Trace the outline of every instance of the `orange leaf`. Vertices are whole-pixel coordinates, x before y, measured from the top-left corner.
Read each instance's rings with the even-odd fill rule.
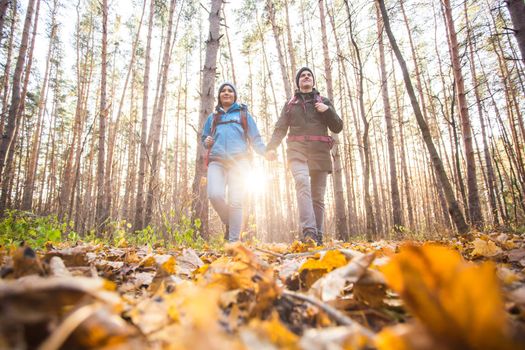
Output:
[[[493,263],[485,263],[479,266],[465,262],[457,252],[441,246],[431,244],[422,246],[409,245],[402,248],[401,253],[392,258],[391,262],[382,268],[389,286],[400,294],[408,308],[436,339],[444,339],[451,347],[464,348],[511,349],[514,345],[510,339],[509,329],[499,284],[495,272]]]

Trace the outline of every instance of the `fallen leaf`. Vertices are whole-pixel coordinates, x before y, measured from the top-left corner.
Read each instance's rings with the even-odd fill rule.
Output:
[[[489,240],[488,241],[478,238],[476,238],[473,242],[474,249],[472,252],[472,256],[475,257],[493,257],[501,253],[502,249],[497,246],[493,241]]]
[[[511,338],[509,325],[504,308],[503,300],[494,265],[488,262],[478,266],[464,261],[458,253],[442,246],[428,244],[423,246],[406,245],[402,248],[401,253],[392,258],[391,262],[382,268],[389,286],[401,296],[407,307],[425,327],[434,339],[445,339],[448,345],[455,348],[490,349],[513,349],[516,345]]]
[[[350,261],[349,263],[330,272],[316,281],[309,290],[309,293],[312,294],[324,302],[335,300],[341,293],[341,292],[348,283],[356,283],[365,272],[372,262],[376,254],[371,254],[363,255]]]

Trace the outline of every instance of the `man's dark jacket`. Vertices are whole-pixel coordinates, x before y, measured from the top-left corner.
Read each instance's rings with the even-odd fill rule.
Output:
[[[295,93],[294,103],[286,103],[275,126],[274,131],[266,150],[274,150],[286,135],[307,135],[328,136],[328,129],[335,133],[339,133],[343,128],[343,123],[341,118],[337,114],[330,100],[324,97],[321,98],[323,103],[329,107],[325,112],[318,112],[315,108],[315,104],[319,99],[319,92],[315,89],[310,93],[301,93],[298,89]],[[288,141],[287,146],[287,155],[288,161],[296,159],[302,161],[307,161],[310,171],[326,171],[331,173],[332,166],[329,143],[321,141]]]

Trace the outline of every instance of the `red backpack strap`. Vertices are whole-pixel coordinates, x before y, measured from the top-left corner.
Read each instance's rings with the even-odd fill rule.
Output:
[[[247,107],[246,105],[241,105],[240,113],[240,117],[241,125],[243,129],[245,137],[245,139],[249,140],[248,139],[248,132]]]
[[[296,104],[298,100],[297,96],[294,94],[292,98],[287,102],[286,107],[285,113],[289,115],[292,105]]]
[[[214,136],[215,135],[218,122],[220,122],[221,117],[220,113],[216,112],[214,112],[213,117],[211,128],[210,136]]]
[[[316,102],[323,103],[323,97],[319,94],[317,94],[316,97]]]
[[[210,134],[209,136],[214,136],[216,132],[217,124],[220,120],[221,116],[220,113],[216,112],[214,112],[213,117]],[[205,169],[207,169],[209,162],[209,158],[211,151],[212,146],[208,148],[206,152],[204,161]]]

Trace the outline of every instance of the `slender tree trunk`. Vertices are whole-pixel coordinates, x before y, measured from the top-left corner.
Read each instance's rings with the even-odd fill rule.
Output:
[[[3,138],[4,131],[5,121],[8,114],[8,104],[7,102],[9,93],[10,83],[9,85],[10,79],[9,78],[11,75],[11,66],[13,50],[13,43],[15,35],[15,27],[17,16],[17,2],[18,1],[14,0],[11,13],[11,22],[9,34],[9,39],[6,50],[7,51],[7,55],[5,63],[3,80],[2,83],[2,107],[0,121],[0,134]],[[0,144],[2,142],[0,138]]]
[[[0,44],[2,39],[3,30],[5,19],[9,5],[11,2],[11,0],[0,0]],[[15,4],[14,4],[15,6],[17,5]]]
[[[29,0],[27,8],[23,31],[15,70],[13,75],[11,104],[9,108],[7,124],[4,134],[2,136],[2,141],[0,145],[0,174],[2,174],[2,183],[8,178],[2,172],[7,164],[7,160],[6,157],[10,147],[14,147],[15,131],[20,120],[19,110],[22,96],[21,95],[22,74],[23,74],[29,38],[29,33],[34,10],[35,0]]]
[[[231,43],[229,34],[228,30],[228,26],[226,22],[226,15],[223,7],[222,10],[222,14],[224,21],[225,34],[227,42],[228,50],[230,58],[230,64],[231,68],[232,80],[234,85],[237,86],[237,82],[236,78],[234,60],[234,56],[232,52]]]
[[[171,38],[173,26],[173,18],[175,10],[176,0],[171,0],[169,14],[168,31],[165,44],[163,62],[161,72],[161,81],[159,102],[153,116],[154,121],[151,133],[153,139],[152,144],[152,153],[151,172],[147,198],[146,202],[145,225],[149,225],[151,221],[153,212],[153,200],[155,196],[155,191],[159,185],[159,180],[158,175],[160,167],[159,156],[160,158],[160,152],[159,148],[160,144],[160,135],[164,110],[164,105],[166,98],[166,91],[170,61],[171,42]]]
[[[150,71],[152,31],[154,15],[154,0],[150,0],[147,41],[145,56],[145,62],[143,86],[142,116],[141,129],[140,150],[139,167],[137,183],[137,192],[135,208],[134,229],[136,230],[140,230],[144,228],[144,190],[145,176],[148,156],[147,139],[148,106],[149,86],[149,75]]]
[[[358,63],[356,69],[358,77],[358,87],[360,114],[364,127],[362,139],[363,151],[364,158],[361,159],[364,161],[363,168],[364,176],[363,183],[363,187],[365,207],[366,217],[366,226],[367,230],[366,234],[368,239],[373,239],[377,232],[372,204],[372,200],[370,196],[370,162],[371,164],[369,145],[369,123],[366,117],[364,103],[363,78],[363,67],[358,46],[353,35],[352,20],[349,5],[347,0],[345,1],[350,27],[350,35],[352,44],[356,57]]]
[[[450,0],[441,0],[444,7],[445,18],[449,37],[448,39],[454,75],[459,113],[461,120],[463,140],[465,151],[465,155],[467,167],[468,203],[470,218],[473,225],[479,228],[483,225],[483,219],[480,206],[477,182],[475,158],[472,140],[472,133],[469,115],[463,76],[460,62],[457,38],[450,4]]]
[[[268,12],[269,17],[276,46],[280,68],[287,100],[291,98],[292,94],[292,90],[288,76],[280,41],[279,39],[280,33],[280,29],[277,24],[275,17],[275,13],[274,2],[271,0],[266,0],[266,8]]]
[[[4,156],[2,155],[3,143],[0,147],[0,162],[5,162],[5,167],[1,182],[2,186],[2,190],[0,198],[0,214],[4,213],[8,199],[13,179],[14,165],[14,159],[20,125],[20,121],[24,120],[25,102],[31,70],[35,41],[37,32],[40,4],[40,0],[37,0],[33,26],[32,37],[29,49],[27,53],[27,61],[24,70],[24,80],[21,88],[21,92],[18,88],[18,100],[16,103],[12,98],[12,103],[15,103],[17,109],[12,116],[15,123],[13,132],[11,136],[11,141],[8,146],[7,153],[4,161]],[[9,120],[11,120],[11,109],[13,106],[11,104],[8,125],[6,131],[9,135]],[[15,93],[15,86],[13,82],[13,96]],[[1,172],[1,163],[0,164],[0,174]]]
[[[290,24],[289,11],[288,0],[285,0],[284,3],[286,19],[287,37],[288,54],[289,54],[290,65],[292,76],[293,77],[294,76],[296,71],[297,71],[297,66],[295,56],[295,52],[292,39],[292,32]],[[293,83],[292,85],[292,90],[293,88]]]
[[[219,46],[220,34],[220,18],[219,16],[222,4],[222,0],[212,0],[209,18],[209,36],[206,45],[206,54],[201,83],[201,96],[199,112],[199,126],[197,136],[197,150],[195,166],[195,175],[192,187],[195,196],[192,203],[193,223],[198,218],[201,223],[201,231],[206,239],[209,238],[208,225],[208,205],[206,187],[204,179],[206,170],[203,163],[204,159],[205,150],[201,142],[202,128],[207,117],[213,110],[216,65]]]
[[[390,186],[392,202],[392,213],[394,230],[398,231],[403,226],[401,201],[400,199],[395,156],[395,151],[392,118],[392,114],[389,100],[387,74],[385,60],[384,46],[383,41],[383,26],[380,14],[380,10],[376,5],[376,10],[378,33],[378,40],[380,64],[381,80],[382,82],[381,87],[387,135],[389,161],[390,177]]]
[[[459,208],[459,206],[453,192],[452,187],[448,179],[441,159],[435,147],[427,124],[424,119],[414,91],[406,64],[391,30],[388,16],[384,2],[384,0],[378,0],[380,7],[384,25],[392,48],[401,67],[405,83],[416,118],[431,159],[435,168],[436,174],[443,187],[447,201],[449,212],[458,230],[462,234],[468,233],[469,228],[465,221],[464,217]]]
[[[106,125],[108,117],[108,113],[106,101],[106,89],[107,67],[107,23],[108,13],[107,0],[102,0],[102,42],[101,65],[100,103],[99,114],[98,156],[97,167],[97,197],[96,214],[97,234],[101,233],[102,226],[108,217],[105,196],[110,194],[105,192],[105,173],[107,169],[105,169],[105,151]]]
[[[341,157],[339,151],[339,138],[337,134],[332,133],[335,143],[334,147],[332,150],[332,157],[334,162],[333,181],[335,201],[336,234],[337,239],[345,241],[349,240],[348,232],[346,212],[344,197]],[[332,79],[332,70],[328,47],[328,42],[325,19],[325,11],[324,0],[319,0],[319,5],[321,26],[324,63],[328,96],[328,97],[335,105]]]
[[[31,153],[29,160],[27,171],[27,174],[24,186],[24,192],[21,207],[22,210],[30,210],[32,206],[34,187],[35,189],[35,179],[38,161],[38,156],[40,149],[40,141],[42,126],[42,120],[44,113],[44,108],[47,96],[48,82],[53,45],[55,40],[56,30],[56,13],[57,1],[55,0],[53,4],[51,30],[45,72],[38,103],[38,109],[37,113],[38,117],[36,128],[33,136]]]
[[[522,56],[521,59],[522,63],[525,64],[525,4],[524,0],[506,0],[506,2],[510,15],[513,26],[513,30]]]

